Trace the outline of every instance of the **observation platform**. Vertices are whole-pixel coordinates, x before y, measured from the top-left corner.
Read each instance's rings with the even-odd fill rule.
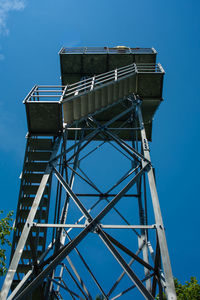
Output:
[[[147,137],[150,141],[152,138],[152,124],[154,115],[162,100],[162,92],[164,71],[161,65],[156,63],[156,51],[152,48],[105,48],[62,48],[60,52],[62,86],[35,86],[24,100],[26,106],[28,129],[30,135],[59,135],[63,130],[63,128],[81,126],[88,116],[95,115],[95,119],[102,124],[109,120],[123,110],[123,106],[127,107],[131,103],[126,100],[128,96],[133,94],[138,95],[142,102],[142,111]],[[131,140],[131,130],[124,130],[120,137],[126,140]],[[119,128],[126,119],[119,119],[112,127]],[[74,131],[70,130],[68,136],[69,139],[74,139]]]
[[[157,52],[154,48],[132,48],[117,46],[119,47],[108,48],[110,47],[85,47],[67,48],[63,47],[59,53],[60,57],[61,75],[62,85],[74,83],[80,81],[84,77],[90,77],[104,73],[133,63],[140,64],[144,63],[155,64]]]

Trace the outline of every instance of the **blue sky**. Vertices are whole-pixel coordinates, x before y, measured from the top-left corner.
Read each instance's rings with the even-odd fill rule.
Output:
[[[110,46],[123,45],[133,47],[154,47],[158,52],[157,60],[161,63],[166,72],[164,83],[164,100],[155,117],[153,129],[153,142],[151,146],[152,161],[156,169],[157,180],[159,197],[164,221],[174,276],[183,282],[188,280],[190,276],[196,276],[199,280],[199,254],[200,250],[199,231],[199,212],[200,208],[199,195],[199,163],[198,154],[200,145],[199,138],[199,117],[200,109],[198,87],[199,89],[199,76],[200,24],[199,20],[200,2],[196,0],[187,1],[131,0],[118,1],[114,0],[91,1],[43,0],[26,0],[0,0],[0,133],[1,207],[5,212],[16,209],[19,186],[19,177],[21,170],[24,153],[25,137],[27,131],[25,111],[22,101],[34,84],[60,84],[60,70],[58,52],[62,46]]]

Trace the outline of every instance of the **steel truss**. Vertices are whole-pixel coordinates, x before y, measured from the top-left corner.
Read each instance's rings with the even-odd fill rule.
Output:
[[[1,292],[1,299],[27,299],[31,294],[34,300],[34,291],[41,290],[37,299],[94,299],[95,295],[91,287],[93,282],[104,299],[117,299],[125,294],[129,295],[134,289],[139,291],[145,299],[155,299],[157,292],[162,300],[163,290],[170,300],[176,299],[172,273],[164,229],[150,156],[141,110],[141,101],[134,96],[129,98],[130,105],[123,104],[122,112],[110,120],[103,124],[96,121],[95,116],[88,117],[81,125],[77,122],[75,127],[66,127],[62,135],[57,138],[53,152],[41,181],[39,188],[11,262],[9,270]],[[113,185],[105,192],[95,184],[81,167],[83,161],[90,158],[92,154],[108,144],[131,163],[131,168]],[[94,255],[92,267],[80,249],[83,242],[89,252],[90,244],[86,242],[89,235],[98,237],[121,267],[122,271],[118,276],[105,266],[105,272],[110,272],[113,282],[109,289],[100,283],[101,274],[96,273],[94,266],[97,261]],[[34,228],[44,228],[48,228],[48,245],[45,252],[39,257],[30,261],[31,268],[12,290],[8,297],[9,292],[14,283],[15,273],[28,237]],[[38,223],[33,221],[41,200],[46,185],[52,173],[57,184],[56,195],[55,199],[51,199],[51,205],[54,205],[54,214],[47,223]],[[138,207],[138,224],[118,208],[117,204],[122,202],[124,207],[130,210],[126,203],[128,199]],[[119,135],[122,130],[132,130],[134,139],[130,142],[122,140]],[[88,186],[85,193],[79,191],[75,193],[75,177]],[[133,248],[128,241],[126,246],[122,237],[126,235],[127,229],[132,235],[131,240],[137,239]],[[74,206],[78,208],[80,215],[75,221],[69,223],[70,210],[75,210]],[[115,121],[119,120],[123,116],[127,116],[127,121],[118,128],[112,127]],[[121,222],[111,224],[105,224],[104,219],[112,221],[113,211]],[[76,138],[73,142],[68,140],[68,130],[74,130]],[[120,285],[125,277],[130,285],[125,289],[123,283],[120,291]],[[152,209],[153,221],[149,222],[148,213],[150,205]],[[149,183],[150,197],[148,193],[147,181]],[[78,266],[73,261],[78,257]],[[105,173],[104,182],[108,180]],[[91,276],[86,276],[84,271]],[[94,142],[98,138],[99,142]]]

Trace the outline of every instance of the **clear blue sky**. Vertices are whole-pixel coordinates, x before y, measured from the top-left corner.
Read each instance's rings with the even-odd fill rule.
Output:
[[[58,52],[62,46],[110,46],[123,45],[133,47],[154,47],[158,52],[158,60],[166,71],[164,82],[164,100],[155,117],[153,131],[153,142],[151,146],[151,154],[153,163],[156,169],[159,196],[167,237],[174,276],[183,282],[188,280],[190,276],[196,276],[199,280],[200,252],[199,229],[200,224],[199,217],[200,206],[199,195],[199,151],[200,145],[199,130],[200,97],[198,92],[199,86],[199,76],[200,24],[199,20],[200,2],[196,0],[187,1],[133,0],[126,0],[120,1],[112,0],[90,1],[45,0],[41,1],[0,0],[0,129],[1,207],[5,212],[16,209],[19,186],[19,176],[21,171],[25,145],[26,125],[25,110],[22,101],[34,84],[60,84],[60,70]]]

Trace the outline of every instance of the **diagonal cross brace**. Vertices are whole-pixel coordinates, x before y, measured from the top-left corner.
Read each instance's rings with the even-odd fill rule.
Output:
[[[98,128],[96,129],[92,132],[83,138],[81,139],[73,145],[67,149],[65,150],[61,153],[51,160],[49,161],[52,162],[54,160],[56,160],[61,157],[68,153],[72,150],[76,148],[76,147],[80,145],[84,142],[86,141],[90,141],[104,128],[102,127],[103,128]],[[125,110],[121,112],[121,113],[114,117],[110,120],[104,124],[104,127],[107,127],[122,117],[127,114],[131,111],[136,108],[136,103],[133,103],[133,105]],[[70,157],[73,158],[73,157],[74,156]],[[83,146],[84,148],[84,145]]]
[[[107,213],[109,212],[128,191],[137,181],[140,177],[145,171],[149,164],[145,164],[141,170],[130,181],[112,200],[87,226],[84,230],[80,233],[70,242],[62,248],[60,250],[58,254],[54,256],[53,255],[53,259],[49,264],[30,284],[25,287],[23,291],[16,296],[15,300],[19,300],[20,299],[24,296],[28,294],[33,290],[42,282],[44,278],[46,278],[51,271],[79,244]]]
[[[111,242],[130,256],[135,260],[144,266],[148,269],[154,271],[156,270],[150,265],[138,256],[135,254],[130,250],[119,242],[109,234],[105,232],[104,233]]]
[[[98,233],[100,237],[105,244],[116,259],[118,262],[122,267],[132,281],[137,287],[145,298],[146,299],[150,300],[154,300],[154,298],[149,292],[138,277],[136,275],[133,271],[120,254],[113,245],[109,239],[107,235],[101,228],[99,231],[98,229]]]
[[[118,278],[108,293],[107,296],[110,297],[110,296],[116,288],[117,287],[121,280],[124,276],[125,275],[125,271],[123,271]],[[138,256],[141,251],[142,251],[143,247],[145,244],[145,242],[142,243],[142,244],[136,252],[136,253],[134,254]],[[128,265],[131,266],[135,260],[133,257],[129,262]]]
[[[105,298],[106,300],[107,298],[107,296],[99,283],[95,277],[93,273],[83,257],[79,250],[76,247],[74,248],[78,256],[79,256],[87,270],[90,274],[93,280],[101,292],[102,294]],[[67,236],[70,241],[71,241],[71,239],[68,233],[65,231]]]

